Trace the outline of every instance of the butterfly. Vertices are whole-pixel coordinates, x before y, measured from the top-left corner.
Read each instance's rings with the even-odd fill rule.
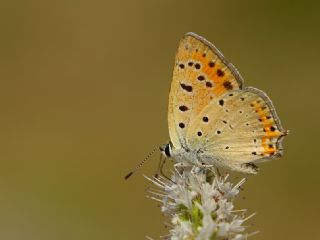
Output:
[[[252,87],[244,87],[242,77],[235,67],[225,59],[222,53],[211,43],[202,37],[194,33],[187,33],[180,41],[176,55],[172,82],[169,96],[168,117],[168,123],[170,142],[159,148],[165,156],[173,158],[176,162],[194,166],[208,165],[244,173],[256,174],[258,167],[254,164],[279,157],[283,154],[282,141],[287,132],[282,127],[273,105],[268,96],[262,91]]]

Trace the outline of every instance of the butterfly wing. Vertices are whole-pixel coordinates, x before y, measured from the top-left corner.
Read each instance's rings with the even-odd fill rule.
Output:
[[[186,131],[187,127],[200,112],[207,106],[209,102],[230,91],[234,90],[241,89],[243,81],[241,76],[232,64],[228,62],[218,50],[209,42],[203,38],[193,33],[188,33],[180,41],[176,55],[173,76],[169,98],[168,117],[169,133],[171,142],[174,148],[186,147]]]
[[[231,91],[220,96],[216,99],[210,102],[208,106],[196,117],[190,125],[187,134],[187,145],[191,146],[195,149],[201,149],[201,151],[207,159],[215,159],[230,167],[247,163],[265,160],[276,157],[281,156],[282,152],[281,140],[286,133],[283,129],[271,101],[263,91],[250,87],[241,90]]]

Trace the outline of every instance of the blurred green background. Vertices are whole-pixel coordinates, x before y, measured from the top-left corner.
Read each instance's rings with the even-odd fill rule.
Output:
[[[273,101],[285,128],[291,130],[291,135],[284,140],[285,156],[280,160],[262,164],[259,175],[249,178],[237,207],[244,207],[257,214],[250,223],[250,231],[261,231],[251,239],[319,239],[320,164],[319,141],[319,105],[320,1],[256,1],[252,0],[232,1],[174,1],[170,0],[120,1],[42,1],[38,0],[20,1],[0,2],[0,112],[0,239],[11,240],[91,239],[144,239],[145,234],[156,238],[167,233],[157,203],[145,198],[145,189],[149,184],[141,174],[153,175],[158,163],[158,154],[136,175],[126,183],[122,177],[153,149],[168,140],[167,119],[167,101],[172,72],[175,51],[179,40],[187,31],[194,31],[212,41],[241,72],[247,86],[254,86],[267,92]]]

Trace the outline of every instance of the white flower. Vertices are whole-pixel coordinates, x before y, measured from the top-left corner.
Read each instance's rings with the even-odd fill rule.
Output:
[[[239,193],[240,186],[245,182],[245,178],[235,185],[228,181],[228,176],[222,177],[220,176],[211,178],[203,171],[194,172],[185,170],[181,175],[178,171],[174,172],[170,180],[163,177],[149,179],[159,188],[147,190],[151,194],[150,198],[154,199],[162,203],[161,211],[170,219],[171,226],[170,235],[165,239],[178,240],[211,240],[226,239],[239,240],[246,239],[248,235],[245,231],[246,227],[242,224],[253,215],[246,218],[244,216],[245,210],[239,210],[235,211],[233,201]]]

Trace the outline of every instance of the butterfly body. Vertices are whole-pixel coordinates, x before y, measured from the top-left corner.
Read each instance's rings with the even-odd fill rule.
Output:
[[[210,154],[206,154],[206,152],[202,149],[197,149],[191,150],[187,148],[175,149],[167,150],[171,147],[171,143],[167,143],[162,147],[160,148],[164,155],[169,158],[173,158],[178,165],[178,166],[202,168],[203,166],[204,168],[211,167],[215,167],[227,169],[240,172],[245,173],[255,174],[259,168],[255,165],[250,163],[246,163],[235,165],[229,164],[224,161],[225,160],[218,157],[220,156],[215,156]]]
[[[193,33],[187,33],[180,43],[177,51],[173,76],[169,98],[168,119],[170,143],[161,148],[167,157],[172,157],[174,161],[196,166],[203,165],[212,165],[216,167],[222,167],[245,173],[255,173],[257,169],[253,163],[259,162],[278,157],[282,155],[282,138],[287,133],[283,129],[271,101],[263,91],[250,87],[243,87],[243,79],[233,65],[227,61],[217,48],[203,38]]]

